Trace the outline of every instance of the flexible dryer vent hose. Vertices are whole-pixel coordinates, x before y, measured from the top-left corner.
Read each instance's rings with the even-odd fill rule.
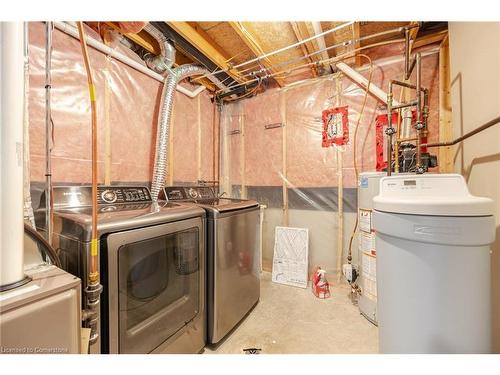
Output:
[[[152,180],[151,192],[152,200],[157,203],[159,192],[163,187],[165,179],[167,167],[167,161],[169,142],[169,134],[172,112],[174,96],[177,84],[184,79],[196,75],[210,74],[210,72],[204,68],[196,65],[183,65],[171,70],[166,79],[163,87],[158,122],[155,153],[155,157]]]

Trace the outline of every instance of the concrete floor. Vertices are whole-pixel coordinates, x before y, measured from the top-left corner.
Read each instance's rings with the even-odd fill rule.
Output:
[[[298,354],[329,353],[333,354],[360,353],[378,353],[378,336],[377,327],[366,320],[359,312],[358,307],[353,305],[348,297],[349,287],[345,284],[331,286],[331,297],[323,300],[315,297],[310,288],[304,289],[273,283],[269,272],[264,272],[261,276],[261,296],[258,304],[233,332],[228,335],[216,348],[205,347],[205,354],[243,354],[243,349],[252,347],[260,348],[262,354]]]

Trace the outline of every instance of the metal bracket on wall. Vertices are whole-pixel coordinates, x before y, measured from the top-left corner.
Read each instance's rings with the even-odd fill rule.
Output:
[[[264,126],[265,130],[273,129],[277,128],[281,128],[285,126],[285,124],[283,123],[271,123],[273,124],[268,124]]]

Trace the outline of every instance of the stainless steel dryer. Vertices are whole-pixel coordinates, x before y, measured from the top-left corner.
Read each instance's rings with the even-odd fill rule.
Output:
[[[196,353],[202,351],[205,344],[205,256],[205,211],[197,207],[175,203],[153,204],[147,187],[111,187],[98,187],[98,210],[99,266],[103,288],[101,299],[99,338],[91,348],[91,353]],[[53,244],[57,251],[64,269],[82,279],[84,290],[86,285],[91,235],[91,186],[74,187],[55,187],[53,192],[54,204],[54,225]],[[44,229],[44,207],[37,211],[37,225]]]
[[[208,344],[216,344],[234,328],[246,315],[258,301],[260,297],[259,240],[259,203],[252,200],[217,198],[212,189],[205,187],[165,187],[163,194],[168,201],[190,202],[206,210],[207,214],[207,321]]]

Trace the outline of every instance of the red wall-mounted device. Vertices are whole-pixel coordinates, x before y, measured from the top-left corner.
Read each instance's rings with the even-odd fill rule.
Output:
[[[346,145],[349,140],[348,106],[344,106],[342,107],[330,108],[322,112],[323,127],[322,140],[322,147],[329,147],[333,145]]]

